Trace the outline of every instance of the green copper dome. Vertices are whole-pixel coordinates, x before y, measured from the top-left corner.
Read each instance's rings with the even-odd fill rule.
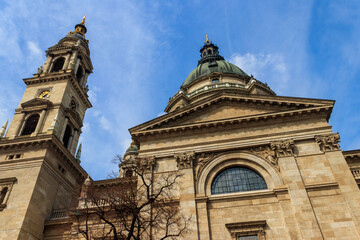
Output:
[[[234,74],[246,77],[249,76],[245,72],[235,65],[228,62],[224,60],[224,59],[219,53],[218,49],[219,49],[217,45],[212,43],[212,41],[209,41],[208,36],[206,36],[206,40],[200,50],[201,58],[198,62],[198,66],[191,72],[182,85],[184,86],[189,84],[198,78],[205,76],[213,72],[227,73]]]
[[[241,76],[248,76],[245,72],[235,65],[224,60],[216,60],[218,61],[210,62],[205,62],[200,64],[191,72],[182,85],[183,86],[190,84],[192,82],[198,78],[209,74],[213,72],[227,73],[240,75]]]

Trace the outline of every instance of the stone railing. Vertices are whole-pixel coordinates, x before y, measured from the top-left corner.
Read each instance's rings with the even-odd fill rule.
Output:
[[[355,179],[360,179],[360,169],[351,169],[351,171]]]
[[[55,210],[57,211],[52,211],[52,213],[50,219],[50,220],[63,219],[68,218],[67,211],[68,210]]]
[[[226,83],[219,83],[205,86],[191,93],[187,94],[187,97],[191,97],[202,92],[214,89],[221,88],[225,88],[229,87],[236,88],[240,88],[244,89],[248,87],[249,86],[244,86],[243,84],[239,84],[224,82]]]

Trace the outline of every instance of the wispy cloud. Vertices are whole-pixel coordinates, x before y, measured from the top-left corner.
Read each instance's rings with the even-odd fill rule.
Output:
[[[40,57],[41,58],[43,54],[43,51],[39,48],[38,44],[32,41],[28,41],[27,43],[27,47],[29,51],[31,57],[38,58]]]
[[[244,54],[234,53],[228,61],[242,68],[246,73],[254,75],[255,78],[261,81],[271,83],[270,85],[278,90],[279,92],[286,87],[289,81],[289,75],[287,66],[282,55],[278,54],[269,54],[257,53],[259,54],[249,53]]]

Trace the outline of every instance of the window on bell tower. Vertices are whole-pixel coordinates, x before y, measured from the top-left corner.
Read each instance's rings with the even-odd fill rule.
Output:
[[[5,187],[1,190],[0,195],[0,204],[2,204],[4,202],[6,194],[7,194],[8,188],[9,187]]]
[[[56,59],[54,63],[53,62],[53,66],[51,72],[56,72],[61,70],[62,69],[65,62],[65,58],[63,57],[59,57],[61,58]]]
[[[80,84],[83,74],[83,68],[80,66],[79,65],[76,75],[77,80]]]
[[[21,136],[25,135],[29,135],[33,133],[35,131],[37,124],[39,120],[39,115],[37,114],[31,116],[26,120],[25,125],[21,134]]]
[[[68,124],[65,130],[65,132],[63,138],[63,143],[66,148],[68,148],[69,142],[71,135],[71,128]]]

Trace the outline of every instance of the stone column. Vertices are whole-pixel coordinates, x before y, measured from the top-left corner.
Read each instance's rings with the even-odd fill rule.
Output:
[[[196,210],[195,195],[194,180],[193,167],[193,163],[195,159],[195,152],[187,152],[185,153],[178,154],[173,157],[176,159],[177,163],[178,170],[181,175],[179,179],[180,208],[180,213],[186,216],[193,216],[192,221],[190,226],[189,224],[189,232],[185,238],[188,239],[198,239],[197,233],[198,231],[197,227]]]
[[[46,108],[45,110],[44,108],[40,114],[39,120],[36,127],[35,131],[30,135],[32,136],[36,136],[38,134],[43,123],[46,112]]]
[[[44,65],[43,71],[44,73],[48,73],[50,71],[50,67],[53,59],[53,56],[52,55],[48,56],[48,57]]]
[[[73,135],[72,142],[68,143],[70,144],[69,150],[72,155],[76,155],[75,154],[77,143],[77,141],[79,137],[79,131],[76,129],[75,128]]]
[[[271,148],[274,150],[279,161],[279,165],[284,179],[285,184],[287,185],[290,198],[290,202],[293,210],[296,221],[294,228],[298,226],[301,234],[301,239],[324,239],[323,233],[322,233],[317,219],[312,206],[303,181],[301,173],[298,167],[298,165],[293,153],[293,150],[295,146],[293,140],[287,140],[285,141],[281,141],[271,142]]]
[[[81,85],[82,88],[86,88],[85,87],[87,81],[88,75],[89,77],[89,72],[85,71],[84,77],[83,77]]]
[[[65,118],[61,132],[60,136],[60,140],[63,144],[63,139],[66,128],[69,120],[68,117],[65,117]]]
[[[75,73],[75,66],[76,60],[78,53],[75,49],[72,53],[71,57],[70,58],[70,63],[69,61],[70,66],[67,68],[70,69]]]
[[[71,58],[71,52],[69,52],[66,56],[65,62],[63,66],[62,70],[67,70],[68,68],[69,63]]]
[[[72,146],[72,142],[74,137],[74,132],[72,132],[69,138],[68,143],[67,149],[70,151]]]
[[[23,113],[20,114],[22,114],[21,119],[19,123],[19,124],[18,128],[14,137],[19,136],[21,133],[25,125],[25,120],[24,122],[26,114],[24,111]]]
[[[78,57],[75,62],[74,73],[76,76],[78,68],[80,64],[80,60]]]

